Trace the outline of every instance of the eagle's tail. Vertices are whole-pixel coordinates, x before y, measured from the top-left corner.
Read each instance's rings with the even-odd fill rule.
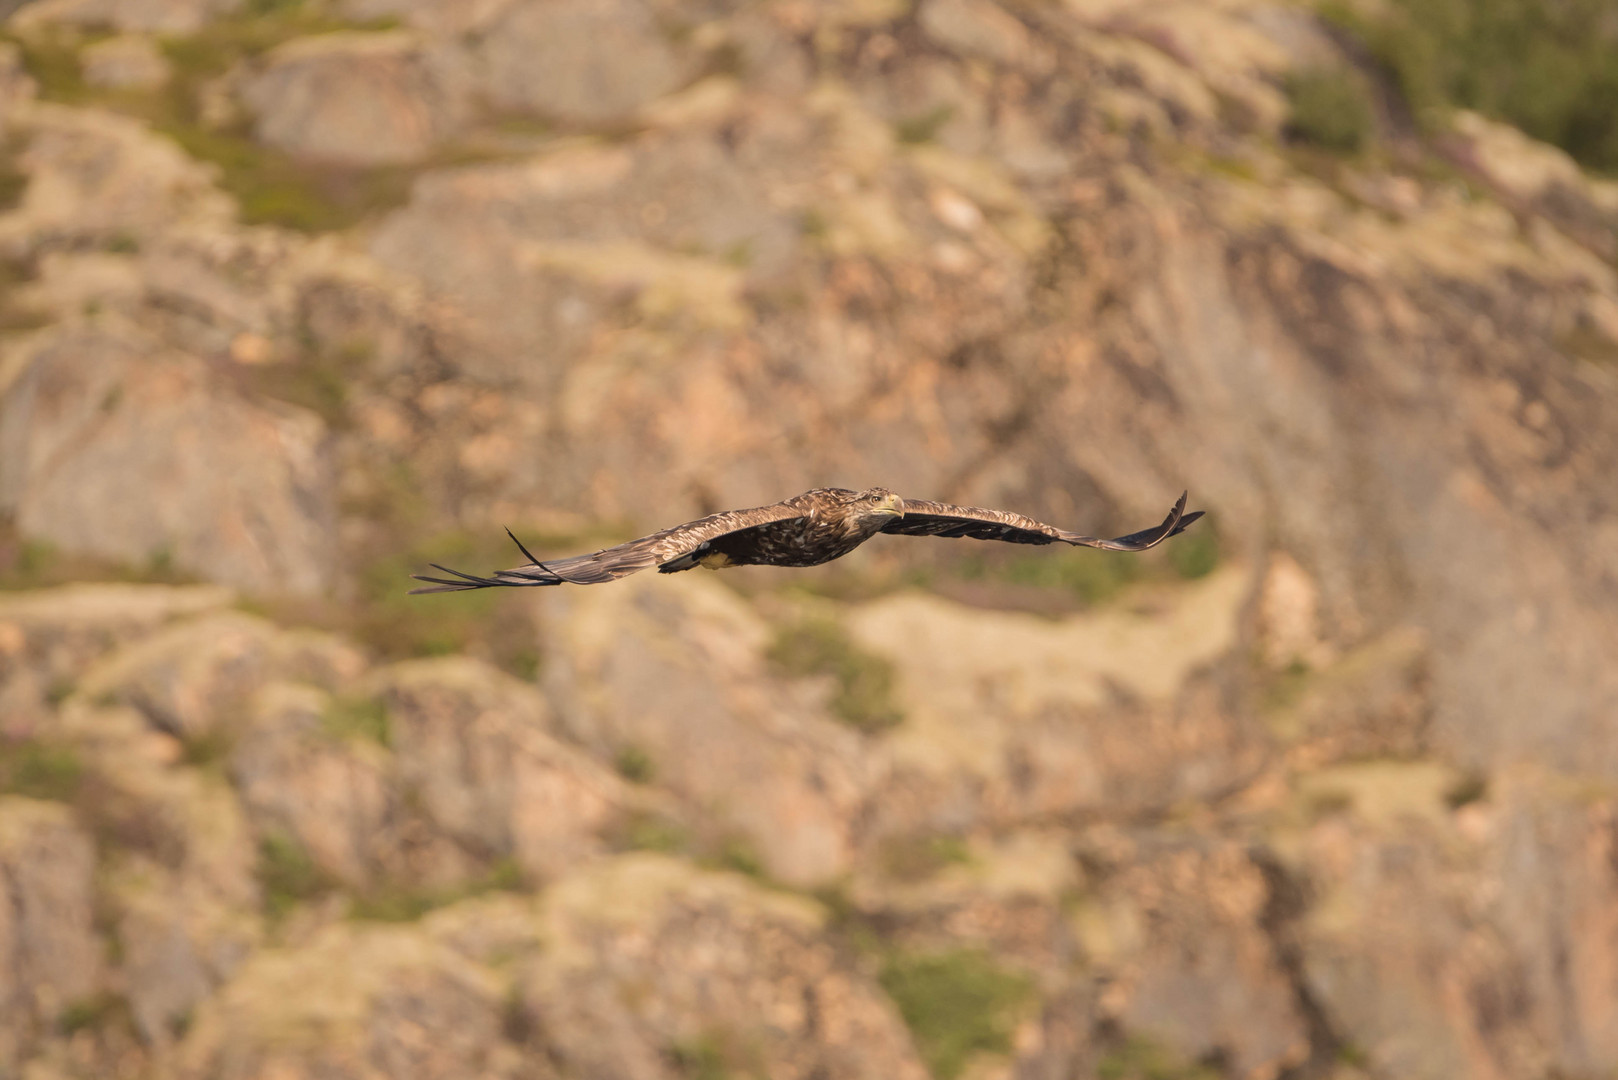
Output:
[[[507,527],[507,533],[529,561],[528,565],[514,569],[497,571],[492,576],[484,577],[469,574],[434,563],[429,565],[450,577],[446,578],[415,574],[410,575],[415,580],[428,582],[430,586],[410,590],[410,595],[473,590],[494,587],[525,587],[559,585],[566,579],[556,573],[535,557]]]

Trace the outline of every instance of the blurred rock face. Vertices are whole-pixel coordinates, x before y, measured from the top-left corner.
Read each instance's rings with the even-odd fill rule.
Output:
[[[1618,190],[1508,127],[1465,113],[1432,139],[1368,110],[1386,154],[1346,158],[1300,144],[1299,73],[1370,80],[1308,8],[1274,3],[789,3],[43,0],[6,6],[0,90],[0,581],[41,586],[68,575],[190,577],[207,585],[79,584],[0,594],[0,1075],[720,1077],[1599,1076],[1618,1067],[1618,740],[1617,468]],[[679,575],[500,599],[400,598],[406,570],[456,557],[509,523],[549,555],[829,482],[1004,507],[1096,533],[1151,521],[1183,486],[1213,515],[1159,561],[896,538],[822,572]]]

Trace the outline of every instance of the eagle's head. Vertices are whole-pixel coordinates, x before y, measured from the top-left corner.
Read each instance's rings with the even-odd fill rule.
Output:
[[[885,488],[876,487],[860,492],[854,501],[860,516],[882,522],[891,517],[903,517],[905,513],[905,505],[903,499]]]

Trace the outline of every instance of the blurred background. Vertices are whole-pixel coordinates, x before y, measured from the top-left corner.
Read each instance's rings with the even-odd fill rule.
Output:
[[[1603,0],[0,0],[0,1078],[914,1078],[1600,1078],[1618,1071],[1618,192],[1618,8]],[[407,598],[429,559],[480,572],[517,563],[504,524],[543,554],[573,553],[827,483],[1013,510],[1103,536],[1154,524],[1185,487],[1208,519],[1146,557],[884,536],[827,568],[638,576],[609,586]]]

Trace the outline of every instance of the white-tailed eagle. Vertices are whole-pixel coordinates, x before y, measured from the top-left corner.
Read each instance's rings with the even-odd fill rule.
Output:
[[[838,488],[820,488],[769,506],[722,512],[589,554],[540,561],[507,529],[528,563],[482,577],[431,564],[448,577],[411,575],[429,585],[412,593],[433,593],[497,587],[521,587],[604,583],[654,566],[662,573],[740,565],[817,566],[847,554],[878,533],[977,539],[1039,545],[1058,543],[1127,552],[1144,551],[1179,533],[1203,515],[1202,510],[1186,514],[1184,493],[1159,526],[1109,540],[1068,532],[1009,511],[957,506],[922,500],[905,500],[881,487],[859,492]]]

